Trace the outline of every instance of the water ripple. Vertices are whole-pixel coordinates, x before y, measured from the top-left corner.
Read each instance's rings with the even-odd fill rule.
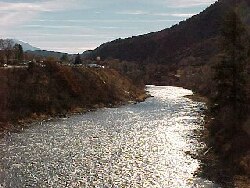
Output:
[[[72,118],[33,124],[31,128],[19,133],[13,133],[0,140],[1,157],[0,162],[0,187],[78,187],[162,187],[166,188],[208,187],[217,187],[213,183],[193,176],[200,165],[198,161],[186,153],[196,153],[198,149],[203,148],[205,144],[197,142],[197,137],[193,131],[202,129],[203,117],[200,109],[204,108],[204,104],[192,101],[182,96],[193,94],[191,91],[175,87],[157,86],[147,86],[154,98],[149,98],[146,102],[135,105],[129,105],[118,108],[108,109],[102,109],[82,115],[73,116]]]

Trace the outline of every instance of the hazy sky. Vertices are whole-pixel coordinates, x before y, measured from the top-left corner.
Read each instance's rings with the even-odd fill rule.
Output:
[[[0,38],[15,38],[29,43],[42,49],[60,51],[72,53],[81,53],[86,50],[95,48],[105,42],[119,38],[123,38],[160,30],[166,28],[190,17],[195,14],[199,13],[211,4],[216,0],[0,0]]]

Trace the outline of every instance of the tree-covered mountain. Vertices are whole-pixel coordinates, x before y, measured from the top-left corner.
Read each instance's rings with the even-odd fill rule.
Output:
[[[65,53],[52,51],[42,50],[36,50],[34,51],[28,51],[26,52],[30,55],[36,56],[35,57],[47,58],[51,57],[50,58],[60,59]]]
[[[249,6],[249,1],[245,0],[219,0],[199,14],[194,16],[171,27],[158,32],[151,33],[135,37],[124,39],[119,39],[103,44],[87,56],[95,59],[98,55],[103,59],[111,58],[130,61],[152,61],[160,63],[173,63],[181,61],[184,58],[192,56],[195,57],[199,57],[200,61],[206,60],[217,52],[218,48],[217,39],[220,34],[221,23],[226,13],[233,7],[238,7],[238,11],[241,15],[244,23],[249,24],[250,22],[250,13],[247,3]]]

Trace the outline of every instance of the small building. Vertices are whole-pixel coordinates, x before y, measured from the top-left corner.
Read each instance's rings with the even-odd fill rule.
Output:
[[[96,58],[97,61],[101,61],[101,57],[99,56],[97,57]]]

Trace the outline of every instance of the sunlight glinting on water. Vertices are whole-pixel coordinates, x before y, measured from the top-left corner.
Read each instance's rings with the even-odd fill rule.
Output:
[[[205,107],[203,103],[195,102],[182,96],[193,94],[188,90],[176,87],[158,86],[148,86],[148,90],[154,97],[140,104],[123,106],[118,108],[102,109],[82,115],[73,116],[68,119],[62,119],[39,123],[35,123],[30,128],[19,133],[10,133],[0,140],[1,157],[0,162],[0,184],[4,187],[123,187],[160,187],[168,188],[210,187],[214,185],[209,181],[194,177],[194,173],[200,165],[198,160],[192,158],[190,154],[196,154],[198,150],[204,147],[204,143],[199,143],[194,131],[203,129],[203,118],[201,108]]]

